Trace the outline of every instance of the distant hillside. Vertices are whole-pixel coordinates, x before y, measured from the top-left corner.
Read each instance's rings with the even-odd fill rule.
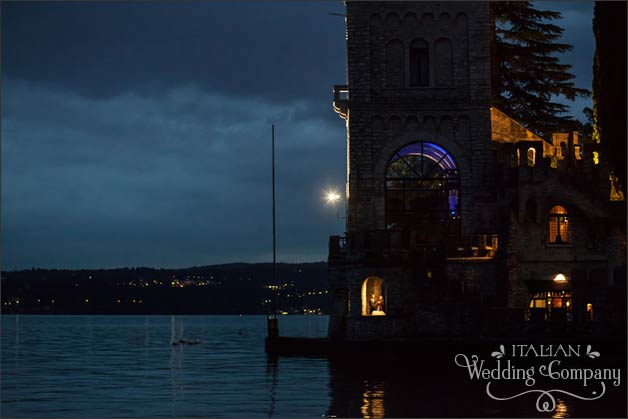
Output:
[[[175,269],[131,268],[87,270],[59,270],[37,269],[3,272],[1,278],[1,313],[100,314],[265,314],[269,312],[273,292],[272,263],[232,263],[228,264]],[[318,312],[326,313],[328,309],[327,280],[327,264],[323,262],[296,264],[278,263],[277,309],[291,313]]]

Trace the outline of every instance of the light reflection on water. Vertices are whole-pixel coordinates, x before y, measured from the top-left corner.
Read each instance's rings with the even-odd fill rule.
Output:
[[[556,403],[556,407],[554,411],[552,418],[565,418],[569,417],[568,407],[566,403],[561,399],[557,399]]]
[[[385,417],[384,398],[384,381],[370,381],[366,380],[364,384],[365,389],[363,393],[361,412],[363,418],[381,418]]]
[[[0,417],[9,417],[364,417],[574,417],[576,410],[581,417],[620,417],[608,399],[599,403],[581,402],[575,410],[573,399],[557,400],[556,411],[541,415],[534,409],[534,400],[522,398],[508,402],[493,401],[485,395],[483,386],[471,383],[447,356],[437,359],[425,354],[386,362],[379,356],[354,357],[347,359],[288,357],[268,357],[263,350],[267,319],[262,316],[25,316],[2,316],[1,398]],[[325,336],[328,316],[283,316],[280,320],[280,331],[282,335]],[[200,345],[172,344],[182,338],[202,340]]]

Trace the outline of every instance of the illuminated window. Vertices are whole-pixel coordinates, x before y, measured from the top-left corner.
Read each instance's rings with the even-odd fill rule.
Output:
[[[459,178],[457,166],[452,156],[444,149],[436,144],[425,142],[418,142],[407,145],[396,152],[391,159],[386,174],[386,225],[388,229],[399,230],[413,233],[418,242],[441,242],[458,236],[460,220],[459,195]]]
[[[598,165],[599,163],[599,152],[595,151],[593,153],[593,161],[595,165]]]
[[[535,293],[529,303],[529,319],[534,320],[547,320],[554,319],[571,320],[572,302],[572,293],[568,290],[561,291],[544,291]]]
[[[410,45],[409,55],[410,61],[409,60],[410,68],[410,86],[429,86],[429,50],[427,42],[422,39],[415,39]]]
[[[593,306],[591,303],[587,303],[586,308],[586,320],[588,321],[592,321],[594,318]]]
[[[362,283],[362,316],[381,316],[385,315],[385,308],[384,283],[383,279],[376,277],[369,277]]]
[[[534,167],[535,165],[536,152],[535,148],[530,147],[527,151],[527,165],[530,167]]]
[[[561,206],[554,206],[551,210],[549,216],[549,243],[560,244],[565,244],[570,242],[570,221],[566,209]]]

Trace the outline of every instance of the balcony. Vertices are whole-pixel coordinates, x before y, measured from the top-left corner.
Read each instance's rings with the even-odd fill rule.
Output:
[[[335,112],[339,114],[342,118],[346,120],[348,113],[349,93],[349,89],[348,85],[334,85],[333,90],[334,96],[333,105]]]
[[[446,241],[432,242],[425,240],[425,235],[414,231],[383,230],[347,232],[346,237],[336,236],[331,236],[329,242],[329,263],[346,263],[363,262],[379,264],[386,264],[413,263],[423,258],[430,263],[485,261],[491,260],[494,256],[498,249],[498,239],[497,235],[480,234],[473,236],[471,240],[462,241],[457,237],[448,237]]]

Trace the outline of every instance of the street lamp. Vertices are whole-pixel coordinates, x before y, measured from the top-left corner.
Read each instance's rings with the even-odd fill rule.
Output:
[[[328,204],[334,204],[342,198],[340,194],[338,192],[334,191],[327,191],[325,197],[326,200]]]
[[[340,193],[335,190],[329,190],[325,192],[325,199],[327,203],[327,204],[335,206],[339,201],[343,199],[343,197]],[[337,209],[337,219],[346,218],[346,216],[341,217],[339,211],[339,209]]]

